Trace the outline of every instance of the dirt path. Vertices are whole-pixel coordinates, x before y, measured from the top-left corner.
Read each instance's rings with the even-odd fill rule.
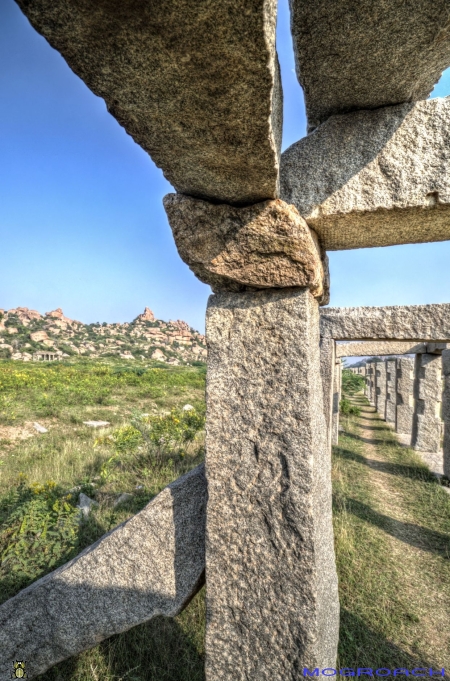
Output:
[[[418,523],[417,516],[413,517],[408,507],[407,498],[408,490],[406,484],[403,488],[395,471],[395,467],[383,453],[383,437],[391,430],[375,411],[363,398],[356,397],[352,399],[361,409],[361,415],[358,420],[359,439],[364,443],[363,455],[370,472],[371,488],[376,490],[374,497],[376,510],[385,517],[387,533],[391,552],[399,568],[402,586],[415,610],[421,613],[417,634],[419,648],[441,663],[446,669],[450,669],[450,584],[436,584],[437,562],[442,563],[442,556],[437,555],[430,543],[430,532],[426,527],[427,518],[423,518],[423,524]]]

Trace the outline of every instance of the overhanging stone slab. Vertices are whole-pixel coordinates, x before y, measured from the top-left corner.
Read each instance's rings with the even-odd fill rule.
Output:
[[[335,308],[321,308],[320,313],[320,335],[340,340],[406,340],[418,342],[431,341],[442,343],[450,343],[450,303],[424,305],[406,306]]]
[[[206,3],[187,0],[160,0],[152,2],[109,0],[16,0],[32,24],[65,59],[71,68],[95,94],[103,98],[109,111],[141,147],[148,152],[174,187],[182,193],[238,204],[252,203],[277,197],[279,156],[282,122],[282,92],[275,47],[276,0],[212,0]]]
[[[290,0],[297,75],[304,91],[309,127],[313,128],[332,115],[359,109],[372,109],[395,103],[426,99],[444,69],[450,65],[449,16],[449,0],[418,0],[412,3],[396,1],[387,3],[383,0],[339,0],[339,2],[299,0]]]
[[[206,491],[205,468],[201,465],[167,487],[140,512],[86,549],[70,562],[36,582],[0,606],[0,681],[10,679],[14,660],[26,660],[27,678],[34,678],[58,662],[96,645],[103,640],[158,615],[174,616],[182,610],[202,585],[204,572]]]
[[[311,228],[316,231],[325,250],[338,250],[448,240],[450,236],[450,98],[445,98],[331,117],[312,134],[296,143],[283,153],[281,165],[281,199],[295,206]]]

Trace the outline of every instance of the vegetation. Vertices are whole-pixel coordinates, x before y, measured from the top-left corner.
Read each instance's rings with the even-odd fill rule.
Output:
[[[362,412],[360,417],[350,416],[333,455],[333,509],[336,553],[341,609],[341,621],[339,651],[339,667],[401,668],[432,667],[436,670],[450,667],[450,641],[447,627],[450,597],[450,497],[422,462],[417,453],[398,444],[394,433],[374,412],[363,396],[352,398]]]
[[[145,506],[165,485],[199,463],[204,456],[204,402],[205,366],[175,367],[150,365],[137,367],[115,360],[79,360],[65,363],[0,362],[0,602],[8,598],[28,584],[63,563],[112,528]],[[370,407],[362,396],[345,397],[350,406],[333,460],[333,494],[335,541],[341,605],[340,667],[448,667],[448,613],[450,609],[450,497],[422,464],[415,453],[400,446],[385,422],[365,420]],[[160,618],[112,638],[43,674],[40,681],[199,681],[203,680],[205,605],[202,591],[181,615],[173,619]],[[99,502],[86,520],[81,521],[77,504],[80,491]],[[93,431],[82,423],[87,420],[109,420],[108,428]],[[39,435],[31,428],[35,419],[48,428],[48,434]],[[124,491],[132,497],[119,507],[113,504]]]
[[[358,374],[354,374],[350,369],[344,368],[342,371],[342,391],[345,396],[350,396],[355,394],[363,389],[365,384],[365,380],[363,376]]]

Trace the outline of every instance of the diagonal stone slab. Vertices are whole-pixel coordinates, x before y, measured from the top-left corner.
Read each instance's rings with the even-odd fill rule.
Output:
[[[161,0],[154,2],[130,0],[16,0],[32,24],[65,59],[71,68],[95,94],[103,98],[110,112],[141,147],[148,152],[174,187],[180,192],[235,204],[251,203],[277,197],[279,156],[282,121],[282,91],[275,48],[276,0],[211,0],[204,2]]]
[[[448,343],[450,339],[450,303],[410,306],[334,308],[321,308],[320,313],[320,330],[321,336],[331,337],[337,340],[355,340],[374,339],[424,341],[434,341],[440,343]]]
[[[444,69],[450,65],[450,5],[448,0],[417,0],[413,2],[374,0],[342,0],[338,2],[301,0],[290,0],[297,75],[304,91],[309,128],[314,128],[333,114],[340,114],[359,109],[373,109],[388,105],[426,99]]]
[[[293,145],[283,153],[281,165],[281,199],[294,205],[317,235],[326,251],[447,240],[450,236],[450,97],[379,109],[375,111],[361,111],[341,116],[333,116],[311,134]]]
[[[206,333],[208,346],[206,465],[208,485],[206,560],[207,605],[206,654],[206,678],[211,679],[244,679],[248,681],[282,681],[297,678],[302,667],[335,667],[339,612],[331,517],[331,464],[327,438],[320,373],[318,304],[307,289],[273,290],[266,291],[216,294],[209,298]]]
[[[97,644],[107,638],[159,615],[174,616],[184,608],[203,583],[204,567],[205,514],[207,493],[204,466],[200,465],[167,487],[140,512],[89,547],[67,564],[39,580],[0,606],[0,681],[10,679],[14,660],[27,660],[27,678],[33,678],[59,662]]]

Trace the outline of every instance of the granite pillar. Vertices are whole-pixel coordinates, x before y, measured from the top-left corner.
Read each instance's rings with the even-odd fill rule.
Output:
[[[396,421],[396,359],[391,359],[386,361],[386,407],[385,414],[386,422],[394,426]]]
[[[441,423],[440,415],[442,396],[442,359],[441,355],[425,354],[418,354],[416,357],[414,391],[415,403],[415,411],[413,419],[412,444],[413,448],[419,451],[436,452],[440,451]]]
[[[412,432],[414,408],[414,398],[413,394],[414,384],[414,359],[404,357],[396,359],[396,417],[395,428],[396,432],[411,437]]]
[[[331,516],[331,465],[327,443],[319,353],[319,314],[317,302],[307,289],[268,290],[255,292],[213,294],[209,299],[206,330],[208,347],[206,465],[208,488],[206,555],[207,606],[206,651],[206,680],[231,679],[235,681],[294,681],[303,667],[335,667],[339,611]]]
[[[443,350],[442,355],[443,386],[442,407],[442,416],[444,423],[444,429],[443,452],[444,459],[443,463],[444,475],[450,479],[450,350]]]
[[[323,395],[324,412],[327,434],[328,446],[330,449],[332,442],[332,426],[333,410],[334,388],[335,354],[335,343],[333,339],[329,338],[320,338],[320,367]]]
[[[342,373],[342,364],[340,359],[335,360],[333,387],[332,417],[332,424],[331,441],[333,445],[338,445],[339,429],[339,412],[341,397]]]
[[[385,420],[386,406],[386,365],[385,361],[375,362],[375,385],[376,389],[375,400],[375,406],[376,410],[381,418]]]

